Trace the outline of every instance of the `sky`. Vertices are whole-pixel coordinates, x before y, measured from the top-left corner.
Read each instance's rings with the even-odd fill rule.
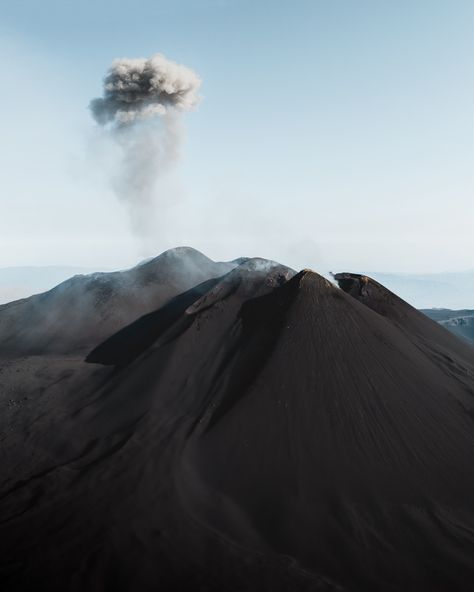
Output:
[[[190,245],[219,261],[244,256],[263,256],[299,268],[310,267],[318,271],[434,272],[474,269],[474,3],[470,0],[296,0],[288,1],[244,0],[136,0],[132,3],[107,0],[0,0],[0,55],[2,74],[0,101],[0,267],[28,265],[68,265],[99,269],[125,268],[174,246]],[[201,104],[183,118],[186,134],[178,163],[159,188],[152,240],[142,240],[131,232],[127,206],[117,200],[111,188],[108,149],[88,108],[90,100],[100,95],[103,76],[116,57],[147,57],[158,52],[195,70],[202,79]]]

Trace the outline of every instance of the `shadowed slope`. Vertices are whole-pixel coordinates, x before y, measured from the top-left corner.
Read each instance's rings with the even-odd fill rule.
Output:
[[[472,360],[473,350],[458,338],[438,324],[434,323],[419,311],[372,279],[358,274],[341,273],[334,276],[342,289],[363,304],[388,319],[413,338],[418,338],[421,344],[426,347],[446,351],[445,355],[449,357],[452,353],[456,353],[461,359]]]
[[[218,283],[219,277],[205,282],[177,296],[158,310],[143,316],[133,323],[114,334],[88,354],[85,361],[91,363],[97,363],[107,365],[122,366],[130,363],[155,342],[165,331],[182,318],[186,309]],[[184,318],[181,324],[183,332],[187,328],[189,319]]]

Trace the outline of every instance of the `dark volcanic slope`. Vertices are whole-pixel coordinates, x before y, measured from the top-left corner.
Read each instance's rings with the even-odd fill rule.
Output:
[[[184,247],[170,250],[155,258],[128,271],[75,276],[47,292],[0,306],[0,354],[11,356],[33,354],[85,352],[116,331],[144,314],[155,310],[173,297],[203,281],[222,275],[234,267],[234,263],[215,263],[194,249]]]
[[[472,359],[473,350],[466,346],[439,325],[432,322],[424,315],[374,280],[363,275],[346,273],[341,273],[334,276],[342,289],[371,309],[387,318],[408,335],[421,341],[425,346],[437,349],[444,348],[457,352],[461,356],[465,356],[467,351],[468,360]]]
[[[372,280],[347,274],[339,278],[342,291],[311,271],[297,273],[261,260],[247,260],[222,278],[187,291],[150,316],[136,321],[94,349],[88,359],[95,364],[75,363],[62,394],[54,387],[29,392],[3,419],[3,472],[0,493],[0,550],[3,590],[137,590],[278,591],[319,590],[427,592],[473,590],[474,569],[474,429],[474,369],[472,349]],[[49,381],[60,371],[49,364]]]

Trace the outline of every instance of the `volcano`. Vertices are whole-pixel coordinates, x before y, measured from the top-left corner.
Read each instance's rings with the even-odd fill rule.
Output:
[[[336,273],[334,284],[311,270],[296,271],[275,262],[250,257],[229,263],[214,263],[193,249],[176,249],[126,273],[75,277],[47,293],[0,307],[1,466],[0,483],[0,583],[4,591],[229,591],[463,592],[474,589],[474,349],[370,278],[352,273]]]

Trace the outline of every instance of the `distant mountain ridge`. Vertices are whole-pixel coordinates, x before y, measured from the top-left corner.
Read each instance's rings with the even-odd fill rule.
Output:
[[[433,320],[434,320],[459,337],[468,341],[469,342],[474,344],[474,310],[465,309],[463,310],[437,309],[422,309],[421,311]]]
[[[474,309],[474,269],[462,272],[431,273],[427,274],[419,273],[410,274],[374,272],[365,272],[369,276],[376,280],[418,309],[444,308],[449,309]]]

